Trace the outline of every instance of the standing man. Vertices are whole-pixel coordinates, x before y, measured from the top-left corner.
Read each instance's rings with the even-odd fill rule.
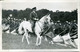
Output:
[[[12,14],[11,13],[8,17],[9,25],[10,25],[12,19],[10,18],[12,18]]]
[[[34,7],[33,9],[32,7],[32,12],[30,14],[30,20],[32,24],[32,30],[34,34],[34,30],[35,24],[37,20],[37,18],[36,7]]]
[[[8,24],[10,25],[9,32],[11,32],[12,21],[11,17],[12,19],[12,15],[11,13],[8,17]]]
[[[71,23],[71,27],[70,36],[73,42],[75,38],[76,40],[78,37],[78,33],[77,35],[78,31],[77,33],[78,29],[77,25],[76,23],[75,25],[76,21],[72,21]]]

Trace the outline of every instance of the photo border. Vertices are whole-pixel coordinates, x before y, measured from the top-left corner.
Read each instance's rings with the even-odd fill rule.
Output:
[[[1,29],[2,25],[1,26],[2,22],[2,3],[4,2],[62,2],[60,1],[49,0],[47,1],[46,0],[40,1],[41,0],[37,1],[38,0],[31,1],[25,0],[27,1],[22,0],[24,1],[10,1],[6,0],[8,1],[2,0],[4,1],[0,1],[0,35],[1,33],[0,38],[0,51],[8,51],[6,52],[11,51],[80,51],[80,43],[79,38],[80,40],[80,34],[79,36],[80,32],[79,34],[80,30],[79,32],[80,28],[79,25],[80,25],[79,21],[80,23],[79,18],[80,20],[80,11],[79,7],[80,9],[79,5],[80,7],[79,0],[75,1],[78,3],[78,49],[35,49],[37,50],[33,49],[14,49],[2,50],[2,27]],[[61,1],[64,2],[69,2],[69,0],[67,1]],[[74,0],[70,1],[70,2],[74,2],[72,1]]]

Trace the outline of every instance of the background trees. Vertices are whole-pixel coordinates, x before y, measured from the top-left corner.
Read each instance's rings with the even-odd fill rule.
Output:
[[[61,11],[57,10],[56,12],[50,11],[47,9],[42,9],[37,11],[38,17],[39,19],[45,15],[49,12],[51,15],[50,16],[54,22],[58,21],[59,19],[61,22],[70,21],[76,20],[77,23],[77,9],[70,12],[68,11],[63,12],[65,11]],[[15,10],[17,9],[11,10],[4,10],[3,8],[2,13],[2,18],[8,18],[9,14],[10,14],[14,15],[11,17],[18,19],[22,19],[26,18],[28,21],[30,17],[30,12],[33,11],[29,8],[24,9],[26,10]]]

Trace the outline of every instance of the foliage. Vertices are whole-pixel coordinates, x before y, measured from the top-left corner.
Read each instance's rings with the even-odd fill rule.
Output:
[[[48,13],[52,14],[50,15],[51,19],[55,22],[59,20],[62,22],[69,21],[71,21],[76,20],[77,22],[77,9],[73,11],[69,12],[70,11],[64,11],[66,12],[57,10],[56,12],[50,11],[47,9],[43,9],[36,11],[38,15],[39,20],[40,18]],[[14,15],[12,16],[13,18],[22,19],[26,18],[28,21],[30,18],[30,14],[32,10],[29,8],[24,9],[26,10],[15,10],[17,9],[11,10],[4,10],[3,8],[2,13],[2,18],[8,18],[9,14],[10,14]]]

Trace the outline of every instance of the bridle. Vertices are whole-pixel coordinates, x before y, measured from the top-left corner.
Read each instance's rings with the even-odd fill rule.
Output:
[[[42,32],[43,28],[42,29],[39,23],[39,22],[44,24],[44,22],[39,21],[37,22]]]
[[[42,32],[43,28],[42,29],[39,23],[39,22],[45,24],[45,22],[39,21],[37,22],[39,26],[41,29]]]

